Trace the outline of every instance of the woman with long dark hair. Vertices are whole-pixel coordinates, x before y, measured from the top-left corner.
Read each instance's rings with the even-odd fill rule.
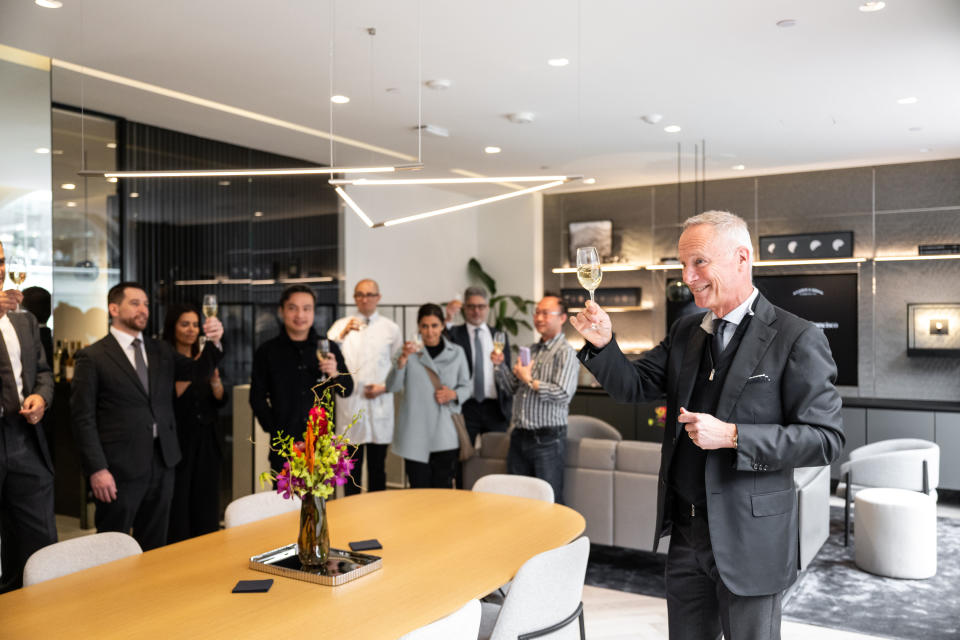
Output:
[[[219,498],[219,484],[223,454],[218,433],[218,409],[226,404],[227,396],[219,372],[216,368],[209,378],[175,382],[177,396],[174,406],[182,458],[176,469],[174,492],[170,515],[168,542],[171,543],[218,530],[220,517]],[[199,354],[200,314],[194,306],[174,303],[168,310],[164,322],[163,339],[170,343],[177,352],[196,359]]]
[[[404,458],[407,475],[411,488],[452,488],[459,450],[458,436],[451,414],[460,413],[462,403],[472,395],[468,366],[463,348],[441,337],[446,323],[443,310],[437,304],[427,303],[418,310],[418,329],[423,348],[415,342],[408,340],[397,355],[386,380],[387,391],[393,392],[404,391],[392,444],[394,453]],[[440,389],[435,386],[429,371],[439,379]]]

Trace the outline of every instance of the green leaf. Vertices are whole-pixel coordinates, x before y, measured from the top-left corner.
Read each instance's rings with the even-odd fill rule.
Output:
[[[471,258],[468,263],[468,271],[472,277],[481,281],[487,289],[492,297],[496,292],[496,284],[493,278],[488,274],[485,271],[480,264],[475,258]]]
[[[505,299],[500,299],[498,307],[498,316],[501,318],[506,318],[507,316],[506,306],[507,300]]]
[[[517,320],[507,317],[503,317],[502,320],[503,326],[511,335],[516,336],[518,332]]]
[[[528,321],[522,319],[518,319],[518,322],[528,329],[531,330],[533,329],[529,322],[526,322]]]

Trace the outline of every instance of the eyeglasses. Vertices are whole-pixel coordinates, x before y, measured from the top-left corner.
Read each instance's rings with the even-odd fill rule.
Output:
[[[354,294],[354,298],[376,298],[380,296],[380,293],[368,293],[358,292]]]
[[[467,310],[481,310],[486,309],[490,306],[487,304],[467,304],[463,306]]]
[[[533,314],[535,316],[545,316],[556,315],[554,316],[562,315],[563,311],[553,311],[539,310],[535,310]]]

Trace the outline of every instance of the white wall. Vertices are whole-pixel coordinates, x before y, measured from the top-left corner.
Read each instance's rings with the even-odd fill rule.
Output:
[[[536,299],[542,290],[542,198],[535,194],[393,227],[369,229],[348,208],[343,214],[343,301],[351,304],[353,287],[358,280],[369,276],[379,282],[382,295],[381,304],[417,304],[428,301],[440,303],[446,302],[470,284],[466,262],[475,256],[497,282],[498,291]],[[377,190],[353,188],[347,191],[373,220],[378,220],[464,202],[474,198],[458,193],[425,186]],[[519,336],[522,343],[532,341],[532,333]]]

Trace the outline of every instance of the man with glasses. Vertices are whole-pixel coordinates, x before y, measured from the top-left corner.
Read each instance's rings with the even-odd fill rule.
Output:
[[[483,287],[471,286],[464,293],[463,313],[466,323],[448,328],[450,340],[464,348],[470,373],[473,378],[473,396],[463,404],[462,411],[471,440],[475,441],[478,434],[494,431],[506,432],[512,407],[512,394],[497,392],[493,364],[490,357],[494,350],[493,339],[496,329],[487,324],[489,309],[489,294]],[[506,361],[510,362],[510,350],[509,341],[504,333],[505,342],[502,351]]]
[[[327,336],[338,343],[355,384],[355,391],[351,396],[338,401],[336,408],[336,423],[339,429],[345,428],[357,413],[362,413],[348,434],[351,442],[358,445],[351,480],[344,488],[347,495],[361,493],[363,463],[366,458],[368,491],[380,491],[386,488],[385,460],[387,449],[393,438],[394,422],[393,394],[386,392],[385,381],[391,367],[393,355],[402,347],[403,340],[399,325],[377,313],[377,306],[381,297],[378,285],[373,279],[363,279],[355,285],[354,300],[359,314],[338,319],[329,329]]]
[[[579,365],[575,351],[564,338],[562,328],[567,319],[566,308],[558,294],[547,293],[537,305],[534,315],[534,326],[542,339],[530,347],[530,361],[525,365],[519,356],[511,371],[508,367],[503,354],[491,353],[491,360],[496,367],[495,372],[498,390],[513,397],[512,423],[513,427],[507,461],[508,473],[538,477],[551,484],[556,502],[562,505],[566,433],[569,405],[576,391]]]

